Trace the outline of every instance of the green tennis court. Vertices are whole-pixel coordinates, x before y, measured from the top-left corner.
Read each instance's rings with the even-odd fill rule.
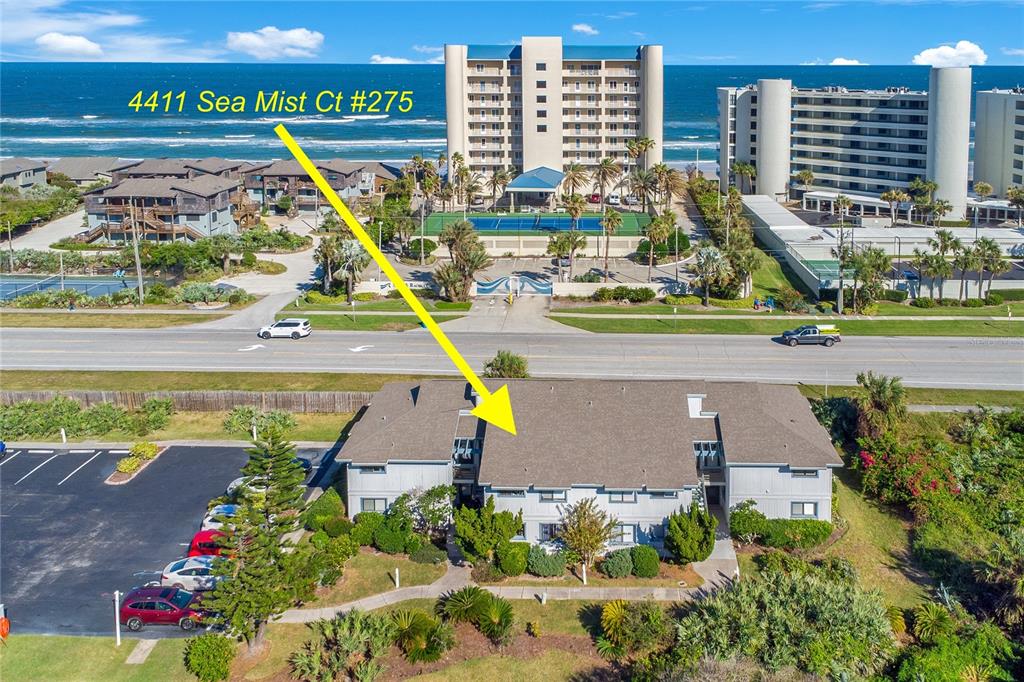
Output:
[[[822,280],[831,280],[838,279],[839,275],[839,260],[805,260],[803,261],[809,270]],[[852,276],[852,270],[848,267],[846,272],[846,276]]]
[[[469,213],[464,217],[471,222],[480,234],[490,236],[545,236],[553,232],[570,230],[572,225],[572,219],[565,213]],[[642,234],[651,220],[646,213],[621,213],[622,226],[616,230],[616,236],[637,236]],[[427,218],[425,226],[426,235],[437,236],[446,225],[463,220],[463,214],[459,212],[444,213],[434,212]],[[576,229],[586,233],[600,234],[604,231],[600,223],[602,217],[601,213],[584,213],[579,220]]]

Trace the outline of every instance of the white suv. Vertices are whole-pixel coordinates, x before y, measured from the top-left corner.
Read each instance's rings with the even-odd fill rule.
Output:
[[[280,320],[271,325],[262,327],[257,335],[263,339],[268,339],[272,337],[285,337],[296,339],[310,335],[311,331],[309,320],[304,318],[289,318]]]

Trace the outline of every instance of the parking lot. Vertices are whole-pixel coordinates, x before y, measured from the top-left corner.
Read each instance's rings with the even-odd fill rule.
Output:
[[[128,484],[115,486],[103,483],[125,451],[101,449],[33,450],[11,449],[0,465],[0,601],[6,605],[14,633],[81,634],[111,634],[114,624],[113,591],[125,592],[159,578],[163,566],[186,553],[189,541],[200,526],[210,500],[223,494],[227,484],[238,476],[248,457],[242,448],[213,447],[172,447],[162,454]],[[143,631],[146,637],[178,635],[177,627],[149,627]],[[313,462],[311,478],[317,479],[321,451],[304,451],[297,454]]]

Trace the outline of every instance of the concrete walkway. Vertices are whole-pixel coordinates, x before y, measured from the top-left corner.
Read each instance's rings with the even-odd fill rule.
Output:
[[[40,226],[36,227],[13,239],[13,246],[15,250],[27,249],[48,250],[51,244],[64,238],[73,236],[84,230],[83,224],[84,208]],[[2,245],[7,249],[7,243]]]
[[[587,334],[587,332],[563,325],[547,318],[551,299],[545,296],[524,296],[517,298],[510,307],[503,296],[476,297],[468,314],[458,319],[443,323],[445,330],[457,332],[569,334]]]

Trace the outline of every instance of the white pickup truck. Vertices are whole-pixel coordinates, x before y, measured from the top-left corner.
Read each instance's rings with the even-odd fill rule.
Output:
[[[804,325],[792,330],[788,330],[783,333],[783,342],[792,347],[804,344],[820,344],[829,347],[842,340],[838,328],[832,325]]]

